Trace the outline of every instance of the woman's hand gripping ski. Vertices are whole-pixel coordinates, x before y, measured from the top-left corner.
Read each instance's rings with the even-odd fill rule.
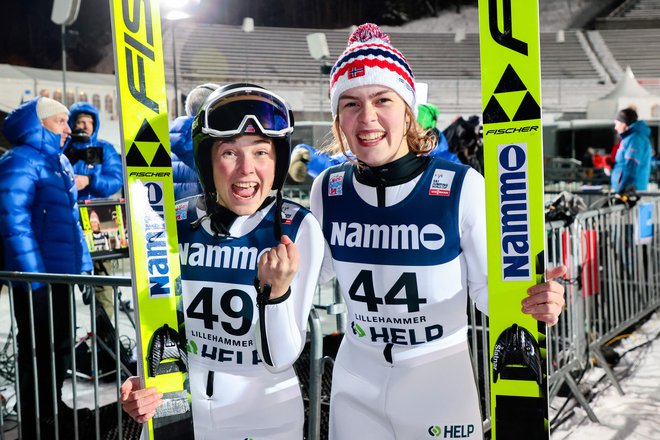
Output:
[[[522,301],[522,312],[531,315],[536,319],[545,323],[551,326],[557,323],[559,316],[563,310],[565,305],[564,294],[564,287],[554,279],[564,276],[567,270],[566,266],[561,265],[548,269],[546,276],[547,281],[531,287],[527,290],[528,297]]]
[[[141,377],[132,376],[125,381],[120,388],[120,400],[123,410],[135,421],[139,423],[145,423],[155,415],[156,408],[162,404],[162,398],[163,394],[158,392],[155,387],[147,388],[142,387]]]
[[[263,289],[264,285],[269,284],[271,288],[270,300],[276,299],[286,294],[298,270],[299,264],[299,253],[296,244],[287,236],[283,234],[280,244],[261,255],[258,265],[258,277],[260,281],[260,288]]]

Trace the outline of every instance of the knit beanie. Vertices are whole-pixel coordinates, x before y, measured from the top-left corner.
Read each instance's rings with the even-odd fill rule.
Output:
[[[423,104],[418,106],[418,113],[417,120],[423,129],[427,130],[436,127],[437,119],[439,115],[439,111],[437,107],[432,104]]]
[[[638,117],[637,113],[634,109],[630,108],[626,108],[619,111],[614,119],[625,124],[630,125],[637,121]]]
[[[65,113],[68,115],[69,111],[66,106],[57,101],[47,97],[40,97],[37,103],[36,111],[38,118],[42,120],[54,115],[61,113]]]
[[[346,50],[342,53],[332,68],[330,76],[330,89],[331,109],[334,118],[337,114],[339,97],[346,91],[353,88],[366,85],[380,85],[388,87],[395,91],[407,103],[416,118],[417,112],[414,76],[412,69],[403,55],[391,45],[389,36],[383,33],[377,25],[370,23],[359,25],[349,38]]]

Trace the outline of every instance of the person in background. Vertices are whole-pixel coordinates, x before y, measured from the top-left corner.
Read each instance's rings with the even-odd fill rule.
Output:
[[[292,367],[305,345],[307,321],[323,257],[324,241],[318,222],[307,209],[280,196],[291,154],[290,135],[293,130],[293,116],[286,101],[266,89],[252,84],[236,83],[219,88],[209,96],[193,121],[193,154],[203,193],[177,202],[177,229],[182,258],[181,279],[186,335],[198,348],[188,353],[195,439],[235,439],[302,440],[304,415],[300,386]],[[153,416],[163,397],[153,388],[143,389],[139,378],[130,378],[121,386],[121,401],[124,409],[135,421],[144,422]]]
[[[123,185],[123,174],[121,157],[112,144],[97,137],[100,127],[98,108],[86,102],[77,102],[70,107],[69,114],[69,125],[72,131],[71,139],[64,153],[69,159],[73,167],[79,202],[96,199],[108,199],[120,191]],[[114,297],[113,287],[98,285],[94,287],[96,299],[111,320],[114,314]],[[110,274],[108,262],[94,259],[94,274],[106,276]]]
[[[71,131],[68,123],[69,111],[64,105],[50,98],[42,97],[27,102],[11,112],[5,119],[3,133],[14,147],[0,159],[0,237],[4,260],[2,270],[76,275],[93,270],[90,255],[80,224],[74,172],[68,159],[60,153]],[[42,440],[55,437],[53,417],[59,413],[60,438],[73,438],[71,409],[62,402],[62,386],[70,360],[72,336],[70,332],[70,289],[66,284],[53,284],[49,287],[41,282],[31,282],[31,289],[24,283],[14,284],[15,317],[18,329],[18,367],[23,439],[35,439],[40,428]],[[52,291],[53,349],[49,340],[49,290]],[[31,341],[33,335],[36,343],[36,373],[38,391],[35,387]],[[39,424],[36,415],[35,390],[39,396]],[[34,335],[30,326],[30,312],[34,315]],[[51,369],[51,355],[54,349],[55,371]],[[33,302],[31,311],[29,304],[29,294]],[[58,406],[53,405],[53,391]]]
[[[78,102],[71,106],[69,116],[69,125],[72,131],[71,139],[65,152],[73,167],[78,191],[79,201],[110,198],[123,188],[123,175],[121,157],[112,144],[104,140],[98,138],[100,125],[98,109],[88,102]]]
[[[323,171],[314,181],[310,199],[312,212],[320,222],[327,244],[320,282],[325,282],[335,275],[348,310],[346,331],[334,364],[330,406],[330,440],[427,439],[429,425],[462,425],[465,438],[483,440],[479,396],[468,351],[466,307],[469,295],[481,312],[488,313],[485,193],[483,177],[471,167],[427,156],[435,141],[416,123],[416,98],[414,76],[409,63],[375,24],[363,24],[354,31],[331,71],[330,91],[334,138],[331,153],[351,151],[351,160]],[[556,323],[564,305],[563,287],[553,280],[531,287],[521,305],[523,312],[551,325]],[[549,270],[548,279],[564,275],[565,266]]]
[[[423,130],[432,130],[432,135],[437,138],[436,147],[428,154],[433,157],[437,157],[456,163],[461,163],[461,162],[457,155],[450,151],[448,140],[442,131],[437,128],[437,119],[440,114],[439,109],[433,104],[428,103],[418,105],[418,111],[417,120]]]
[[[100,220],[98,215],[96,211],[91,210],[89,214],[89,219],[92,232],[93,243],[95,251],[105,251],[110,250],[110,238],[109,234],[101,229]]]
[[[186,115],[176,118],[169,131],[171,144],[174,190],[175,200],[180,200],[203,192],[195,169],[192,142],[192,123],[194,118],[205,99],[220,86],[213,83],[204,83],[192,89],[186,98],[185,107]]]
[[[631,108],[626,108],[619,111],[615,117],[614,128],[622,140],[617,151],[611,175],[611,187],[613,192],[619,194],[632,186],[637,191],[643,191],[647,189],[650,178],[651,158],[650,127],[643,121],[638,119],[637,112]]]

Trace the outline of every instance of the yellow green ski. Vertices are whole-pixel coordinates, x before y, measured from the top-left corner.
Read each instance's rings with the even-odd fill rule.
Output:
[[[489,320],[492,440],[549,439],[547,388],[546,327],[521,311],[521,300],[526,297],[526,288],[543,281],[545,236],[544,221],[540,59],[538,0],[479,0],[480,42],[488,249],[489,299]]]
[[[181,288],[168,126],[168,119],[160,15],[157,0],[110,0],[117,83],[120,107],[127,215],[131,259],[139,354],[138,369],[146,387],[156,387],[163,395],[164,403],[143,430],[142,439],[193,439],[193,433],[189,394],[187,390],[187,361],[182,313],[178,312]]]

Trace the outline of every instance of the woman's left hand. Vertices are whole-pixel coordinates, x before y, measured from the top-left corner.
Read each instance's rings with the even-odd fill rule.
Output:
[[[258,265],[258,276],[262,289],[265,284],[271,284],[271,289],[270,299],[275,299],[284,295],[288,290],[298,270],[299,258],[299,253],[296,245],[288,236],[283,235],[279,245],[270,249],[261,256]]]
[[[522,312],[531,315],[537,320],[542,321],[551,326],[557,323],[558,317],[563,310],[565,304],[564,295],[564,287],[553,279],[561,277],[566,273],[567,269],[563,264],[549,269],[546,273],[546,277],[549,281],[530,287],[527,291],[528,297],[522,301]]]

